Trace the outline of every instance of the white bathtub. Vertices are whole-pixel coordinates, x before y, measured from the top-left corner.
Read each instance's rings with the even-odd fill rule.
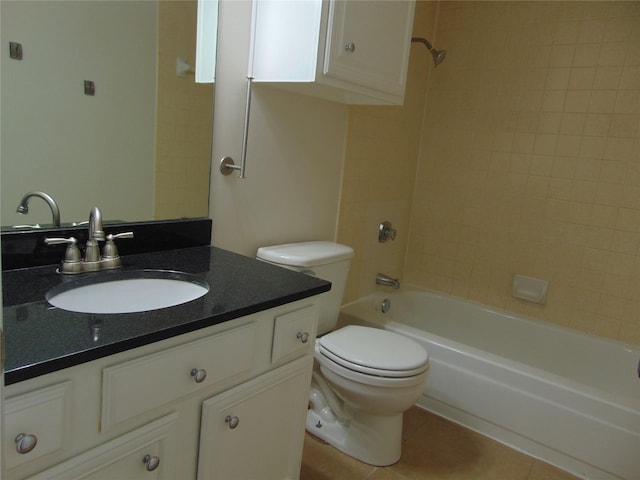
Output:
[[[639,349],[544,322],[525,318],[468,301],[411,287],[404,287],[398,292],[379,292],[342,307],[339,324],[363,324],[391,330],[415,339],[428,350],[431,366],[426,388],[418,405],[584,478],[603,480],[610,479],[640,480],[640,406]],[[391,301],[391,310],[385,314],[379,307],[385,298]]]

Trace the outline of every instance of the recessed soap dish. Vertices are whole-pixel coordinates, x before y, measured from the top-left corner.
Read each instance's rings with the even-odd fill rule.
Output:
[[[549,281],[545,279],[542,279],[516,274],[513,279],[512,292],[513,297],[524,300],[540,304],[545,304],[547,299]]]

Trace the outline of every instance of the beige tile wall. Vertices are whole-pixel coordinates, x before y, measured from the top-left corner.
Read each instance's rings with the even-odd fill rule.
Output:
[[[180,56],[185,57],[192,66],[195,62],[197,1],[193,0],[166,1],[159,2],[158,89],[156,137],[156,159],[154,209],[154,219],[207,216],[209,199],[209,171],[211,155],[211,141],[213,90],[212,84],[196,84],[192,73],[183,78],[176,75],[176,59]]]
[[[377,270],[400,276],[401,280],[633,344],[640,344],[640,2],[442,2],[418,1],[413,35],[426,37],[449,53],[444,63],[434,70],[422,46],[413,44],[405,107],[351,107],[348,142],[337,240],[355,247],[356,255],[347,287],[346,302],[372,291]],[[550,280],[548,304],[540,306],[511,298],[511,282],[515,272]],[[375,241],[378,221],[391,219],[399,230],[397,241],[381,245]],[[426,97],[426,116],[421,117]]]
[[[407,254],[403,280],[634,344],[640,344],[640,2],[618,2],[441,2],[438,15],[437,46],[448,50],[447,60],[431,74]],[[550,280],[548,304],[541,306],[513,299],[510,294],[512,278],[515,272]]]

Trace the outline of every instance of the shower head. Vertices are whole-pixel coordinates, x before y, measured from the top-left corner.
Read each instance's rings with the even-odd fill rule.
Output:
[[[434,61],[434,65],[437,66],[443,62],[447,53],[446,50],[436,50],[425,38],[417,37],[412,37],[410,41],[415,42],[423,43],[427,47],[430,52],[432,56]]]
[[[442,63],[445,59],[446,54],[446,50],[436,50],[434,49],[430,51],[433,58],[435,66],[437,66]]]

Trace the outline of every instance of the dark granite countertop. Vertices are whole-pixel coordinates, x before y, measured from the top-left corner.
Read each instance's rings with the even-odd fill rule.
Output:
[[[120,314],[89,314],[69,312],[52,307],[45,299],[46,292],[51,288],[78,276],[66,276],[56,273],[56,265],[5,271],[2,278],[3,298],[3,317],[6,342],[5,385],[11,384],[134,348],[244,316],[328,291],[332,287],[329,282],[262,262],[217,248],[206,246],[126,256],[122,257],[122,270],[163,269],[190,273],[208,282],[210,290],[205,296],[182,305],[147,312]],[[81,275],[110,275],[109,271]]]

